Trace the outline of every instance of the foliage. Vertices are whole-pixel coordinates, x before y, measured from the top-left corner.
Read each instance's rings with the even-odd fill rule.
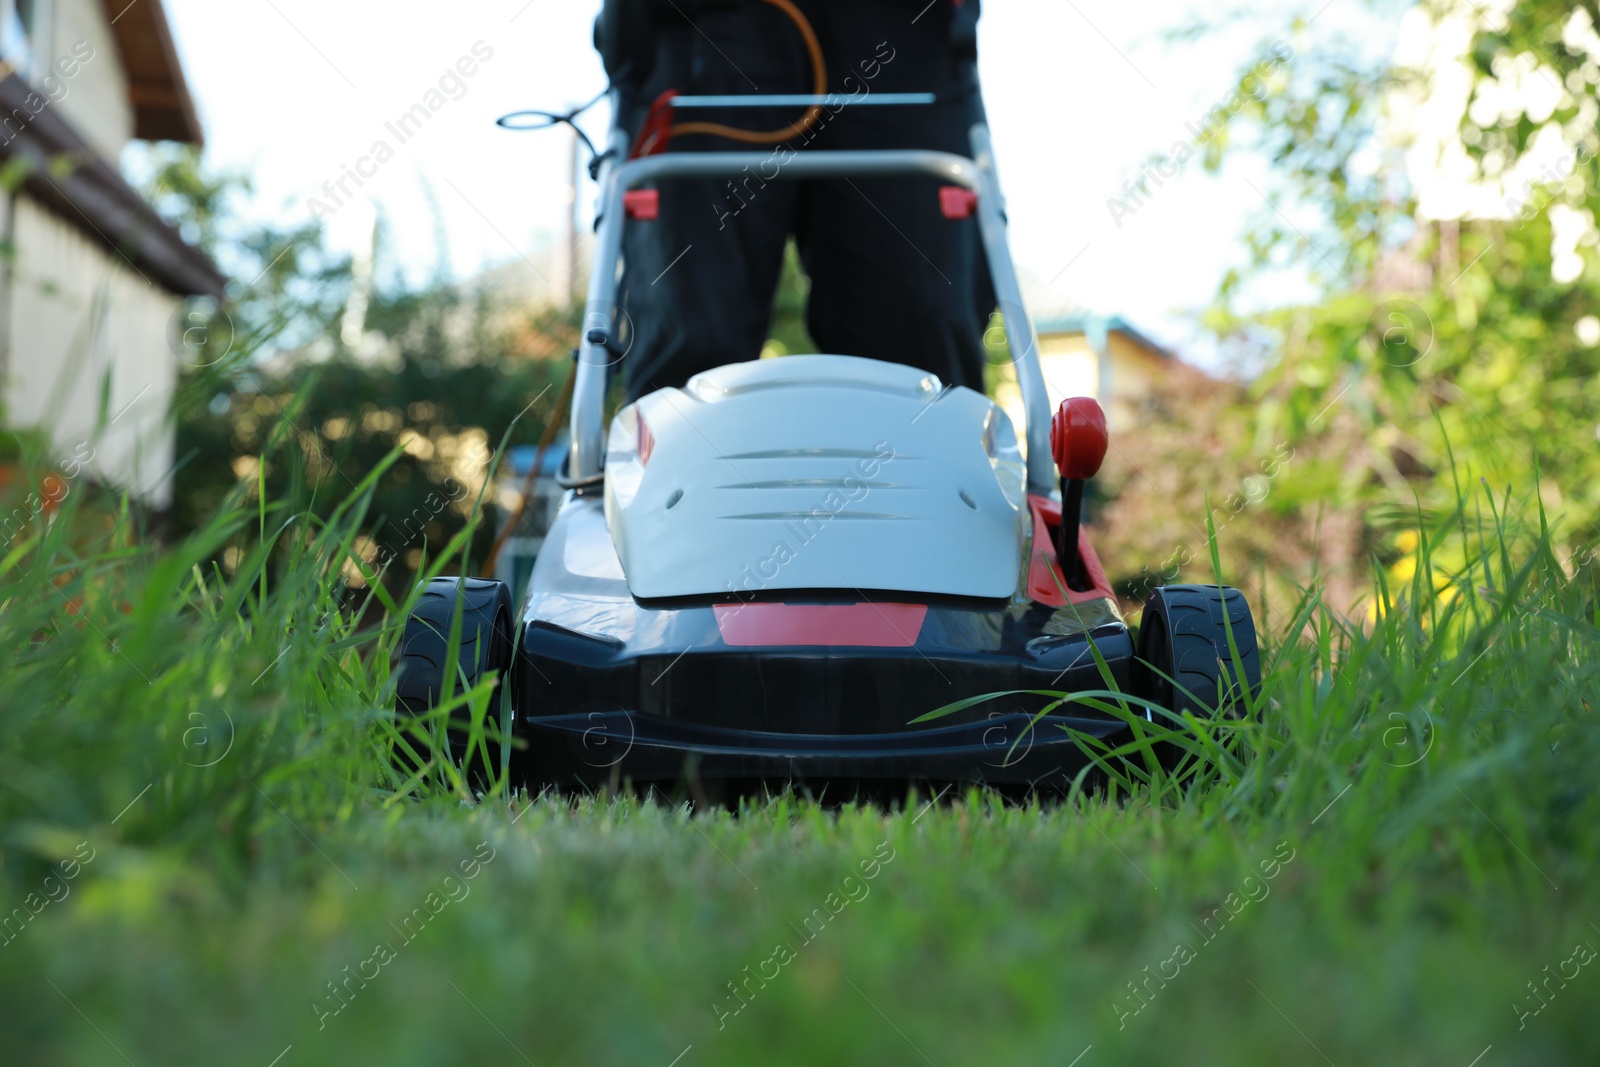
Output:
[[[187,321],[200,327],[181,337],[186,373],[210,384],[222,383],[244,363],[270,349],[301,347],[326,334],[346,306],[350,278],[349,259],[325,249],[321,226],[312,219],[295,226],[252,220],[243,207],[253,188],[245,174],[211,172],[202,166],[197,148],[162,143],[146,147],[135,159],[135,168],[144,174],[143,191],[148,202],[189,241],[207,253],[230,280],[226,307],[216,308],[204,303],[187,309],[199,316]],[[184,390],[184,397],[207,396],[203,390]]]
[[[396,591],[409,583],[430,545],[434,555],[475,517],[501,441],[536,443],[553,412],[567,361],[521,358],[512,348],[513,336],[494,336],[481,329],[465,345],[450,338],[462,311],[452,290],[378,299],[373,318],[394,323],[393,362],[365,360],[343,353],[322,362],[294,362],[278,370],[257,369],[179,425],[179,455],[193,457],[180,476],[183,490],[174,518],[182,529],[198,529],[241,483],[252,497],[265,488],[266,499],[290,497],[325,518],[340,499],[392,452],[400,452],[375,483],[370,504],[370,523],[358,538],[362,560],[376,568],[395,563],[389,582]],[[271,444],[288,431],[296,436],[298,465],[265,458]],[[470,557],[482,564],[494,536],[490,525],[476,526]],[[570,322],[545,323],[536,336],[575,332]],[[289,419],[291,399],[301,399]]]
[[[765,347],[779,355],[813,353],[817,351],[816,343],[811,339],[805,323],[805,313],[810,283],[801,266],[797,248],[792,239],[785,248],[784,263],[775,295],[773,313],[768,332],[769,338]]]
[[[1511,219],[1419,220],[1401,149],[1391,138],[1393,104],[1405,94],[1430,91],[1427,72],[1403,69],[1352,42],[1319,36],[1316,49],[1301,32],[1297,57],[1230,121],[1223,153],[1262,149],[1275,165],[1274,201],[1248,235],[1255,273],[1298,265],[1322,285],[1322,298],[1310,304],[1244,314],[1236,307],[1244,279],[1229,278],[1209,319],[1222,336],[1268,340],[1278,359],[1254,386],[1256,442],[1285,439],[1312,452],[1285,501],[1361,516],[1362,530],[1351,532],[1337,565],[1347,586],[1356,584],[1367,554],[1451,506],[1458,476],[1531,489],[1570,520],[1564,558],[1582,556],[1600,537],[1600,415],[1594,400],[1600,353],[1590,313],[1600,295],[1600,266],[1591,241],[1579,249],[1583,270],[1571,278],[1558,269],[1557,217],[1563,205],[1548,193],[1520,197]],[[1480,74],[1505,73],[1507,51],[1548,48],[1550,13],[1537,4],[1516,6],[1507,33],[1479,32],[1473,55]],[[1507,116],[1493,133],[1468,124],[1485,180],[1498,173],[1532,136],[1526,116]],[[1568,55],[1569,83],[1593,116],[1593,62]],[[1593,166],[1578,170],[1584,204],[1600,189]],[[1579,104],[1558,106],[1551,121],[1562,122]]]
[[[1158,585],[1211,580],[1208,546],[1213,532],[1232,582],[1245,590],[1259,612],[1272,604],[1292,602],[1297,587],[1322,581],[1317,562],[1325,524],[1337,520],[1303,503],[1328,487],[1308,484],[1309,472],[1323,458],[1330,443],[1260,438],[1238,430],[1251,424],[1245,388],[1234,383],[1194,382],[1178,374],[1158,385],[1140,415],[1139,433],[1110,452],[1096,481],[1088,515],[1098,553],[1126,610],[1138,609]],[[1347,605],[1349,590],[1339,590],[1330,599]]]
[[[1463,142],[1489,175],[1502,173],[1551,132],[1576,150],[1575,181],[1559,183],[1563,201],[1593,210],[1600,207],[1600,135],[1596,131],[1596,87],[1600,85],[1600,40],[1595,31],[1600,12],[1595,4],[1566,0],[1522,0],[1501,12],[1473,11],[1470,62],[1477,76],[1461,129]],[[1538,93],[1503,91],[1519,80],[1538,81]],[[1524,198],[1536,190],[1513,190]],[[1550,182],[1567,175],[1550,175]]]
[[[233,284],[227,306],[203,310],[176,409],[179,465],[172,519],[177,532],[199,531],[237,489],[272,500],[288,499],[326,520],[351,488],[398,450],[372,490],[368,525],[356,538],[367,567],[390,570],[388,582],[395,593],[408,585],[430,546],[435,554],[475,517],[499,442],[536,442],[552,414],[576,333],[576,315],[552,310],[501,312],[487,298],[438,281],[417,288],[395,279],[369,296],[359,351],[344,346],[334,328],[349,304],[349,259],[328,254],[317,224],[288,229],[245,221],[237,199],[250,189],[242,177],[206,173],[191,149],[153,149],[148,163],[152,201],[237,278],[254,277],[250,285]],[[259,532],[241,528],[234,542],[218,546],[219,560],[233,568]],[[483,562],[494,535],[487,523],[475,528],[472,558]],[[264,456],[287,435],[294,437],[294,463],[272,462]],[[365,580],[353,565],[346,577],[359,584]]]
[[[6,423],[4,410],[0,407],[0,463],[11,463],[23,460],[35,460],[49,453],[50,443],[46,435],[36,429],[28,429],[12,430]]]

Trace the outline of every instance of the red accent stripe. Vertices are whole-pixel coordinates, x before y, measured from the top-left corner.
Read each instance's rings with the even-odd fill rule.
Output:
[[[718,604],[713,609],[723,643],[735,647],[768,646],[908,647],[915,645],[928,609],[926,604],[860,602],[848,604],[789,604],[773,602],[755,602],[743,604]]]
[[[642,414],[636,415],[638,431],[638,450],[641,466],[647,466],[652,454],[655,443],[653,434]]]
[[[1079,547],[1092,588],[1084,591],[1076,591],[1066,587],[1054,546],[1054,528],[1060,526],[1060,503],[1038,495],[1030,495],[1028,499],[1034,517],[1033,554],[1030,562],[1027,592],[1031,599],[1047,605],[1061,607],[1069,601],[1077,603],[1103,598],[1116,599],[1102,566],[1088,539],[1086,529],[1079,527]]]

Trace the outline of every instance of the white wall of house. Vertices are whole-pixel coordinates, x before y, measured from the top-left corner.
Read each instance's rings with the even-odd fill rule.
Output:
[[[99,0],[49,0],[51,8],[36,35],[34,85],[38,85],[48,65],[66,92],[53,104],[103,158],[115,165],[134,132],[134,112],[128,99],[127,78],[111,28]],[[81,62],[72,78],[62,78],[58,62],[65,57],[81,57],[80,41],[93,49],[90,59]]]
[[[11,328],[7,379],[0,387],[11,423],[48,429],[60,454],[66,457],[86,441],[96,450],[90,469],[98,480],[133,490],[148,503],[161,508],[170,503],[174,444],[165,416],[176,386],[180,362],[168,345],[169,323],[180,301],[139,274],[133,267],[24,195],[14,199],[14,240],[17,251],[6,316]],[[110,424],[101,426],[101,389],[109,371],[110,393],[104,417]]]
[[[1139,425],[1147,401],[1159,380],[1172,370],[1165,357],[1157,354],[1122,331],[1114,329],[1107,332],[1110,396],[1103,394],[1100,359],[1084,333],[1048,333],[1039,337],[1039,359],[1052,415],[1064,399],[1081,396],[1095,398],[1105,411],[1110,431],[1131,431]],[[1008,367],[995,391],[995,400],[1012,419],[1025,453],[1026,443],[1024,439],[1025,411],[1014,370]]]

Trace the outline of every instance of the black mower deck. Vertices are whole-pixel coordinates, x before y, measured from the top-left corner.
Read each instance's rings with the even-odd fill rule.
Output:
[[[708,779],[919,779],[1032,785],[1077,773],[1085,758],[1063,726],[1104,738],[1125,727],[1118,720],[1085,707],[1032,723],[1051,698],[1026,694],[1003,696],[928,723],[912,723],[929,712],[977,694],[1030,690],[1108,689],[1088,645],[1093,638],[1118,687],[1127,687],[1133,650],[1130,634],[1107,599],[1052,605],[1029,599],[912,598],[882,591],[814,590],[676,601],[642,601],[630,596],[622,579],[572,573],[565,565],[565,536],[599,516],[568,515],[546,543],[512,671],[518,730],[529,742],[524,759],[531,779],[563,786],[680,779],[689,774]],[[598,501],[577,499],[569,507],[598,510]]]
[[[1064,594],[1051,535],[1057,510],[1051,501],[1032,501],[1037,526],[1021,596],[1008,600],[914,597],[882,591],[815,590],[664,601],[635,599],[619,573],[605,573],[583,549],[604,519],[598,499],[573,495],[546,540],[520,626],[512,622],[510,592],[501,583],[472,579],[436,578],[408,623],[402,647],[401,706],[422,711],[436,692],[454,600],[462,601],[460,669],[471,683],[492,669],[506,680],[517,748],[512,770],[532,787],[591,789],[634,785],[695,788],[723,796],[777,783],[849,793],[911,783],[981,783],[1004,788],[1065,789],[1090,761],[1082,736],[1115,744],[1129,735],[1127,723],[1097,708],[1068,702],[1039,718],[1056,694],[1111,688],[1172,709],[1208,714],[1260,678],[1254,626],[1238,591],[1214,586],[1169,586],[1153,593],[1137,649],[1086,539],[1081,549],[1091,588]],[[989,693],[994,697],[925,723],[914,721],[939,708]],[[1229,665],[1229,629],[1244,673]],[[567,553],[567,538],[578,537],[576,554]]]

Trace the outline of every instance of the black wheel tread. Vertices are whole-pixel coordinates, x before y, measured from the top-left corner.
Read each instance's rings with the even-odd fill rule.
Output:
[[[1243,593],[1234,588],[1210,585],[1175,585],[1158,588],[1147,601],[1140,634],[1139,654],[1141,661],[1155,642],[1147,627],[1164,626],[1171,659],[1167,664],[1142,662],[1136,676],[1142,679],[1143,695],[1170,701],[1171,710],[1210,715],[1225,713],[1241,701],[1240,691],[1245,687],[1255,690],[1260,680],[1260,655],[1253,618]],[[1177,688],[1160,677],[1159,671],[1170,675]],[[1219,687],[1225,707],[1218,709]]]
[[[489,671],[499,671],[503,684],[514,652],[514,620],[510,589],[502,582],[473,578],[441,577],[432,579],[418,597],[402,631],[396,668],[395,694],[397,711],[419,714],[433,707],[441,695],[448,662],[450,632],[459,597],[461,620],[456,662],[468,687],[475,686]]]

